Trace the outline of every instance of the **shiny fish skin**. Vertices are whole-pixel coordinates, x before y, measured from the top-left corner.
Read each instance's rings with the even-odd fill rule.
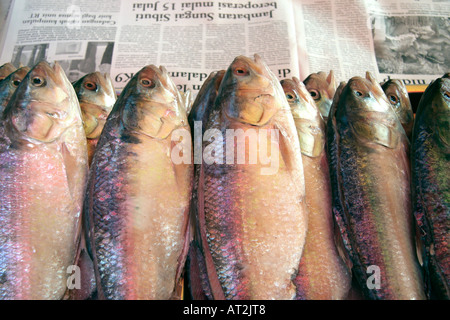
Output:
[[[30,67],[23,67],[16,70],[10,74],[2,80],[0,80],[0,115],[2,114],[12,96],[19,84],[30,70]]]
[[[106,120],[117,98],[117,96],[109,74],[102,74],[99,72],[93,72],[84,76],[77,81],[73,83],[74,88],[78,98],[80,105],[84,127],[87,139],[88,155],[89,163],[91,163],[94,152]]]
[[[381,88],[368,72],[365,79],[358,77],[351,78],[346,85],[339,89],[340,93],[333,103],[327,128],[327,142],[333,198],[333,211],[349,255],[353,264],[353,274],[367,299],[426,299],[419,265],[415,251],[413,218],[410,197],[410,174],[408,152],[408,142],[404,131],[394,111],[390,106]],[[370,266],[378,267],[380,283],[374,282],[373,271]]]
[[[129,300],[150,299],[175,299],[181,273],[187,251],[189,203],[192,185],[192,164],[174,164],[171,158],[172,143],[171,138],[175,129],[183,129],[189,136],[184,142],[191,143],[190,133],[185,109],[181,105],[179,93],[164,67],[150,65],[143,68],[132,78],[120,95],[107,120],[99,141],[90,170],[90,176],[84,204],[88,249],[93,259],[96,274],[98,295],[100,299],[125,299]]]
[[[351,284],[351,273],[340,256],[335,243],[335,233],[331,202],[331,188],[328,163],[325,145],[325,123],[314,101],[303,84],[297,78],[281,80],[281,83],[291,108],[299,137],[305,178],[306,202],[308,209],[308,228],[305,245],[298,272],[295,282],[297,286],[297,299],[306,300],[341,300],[347,297]]]
[[[206,268],[202,259],[201,247],[201,242],[200,229],[198,215],[198,193],[197,193],[200,174],[201,163],[202,159],[194,158],[194,171],[193,190],[190,209],[191,209],[191,216],[192,236],[187,264],[187,274],[190,293],[193,299],[198,300],[207,298],[212,300],[212,296],[207,277]],[[194,148],[202,145],[204,129],[210,111],[213,106],[217,95],[218,89],[225,73],[225,70],[211,72],[202,85],[192,105],[192,108],[188,116],[188,120],[191,130],[192,137],[194,137]],[[200,127],[202,132],[196,132]]]
[[[32,68],[16,90],[4,113],[4,129],[1,134],[7,136],[0,140],[0,180],[2,184],[0,191],[0,299],[61,299],[66,291],[68,274],[66,269],[75,263],[77,248],[80,236],[82,200],[87,176],[87,163],[86,144],[78,101],[71,85],[61,68],[57,63],[52,67],[46,62],[41,62]]]
[[[397,115],[403,127],[409,140],[411,137],[412,129],[414,122],[414,115],[406,87],[402,81],[397,79],[390,79],[381,84],[381,86],[389,102],[393,108]]]
[[[242,129],[245,133],[255,130],[268,129],[268,139],[279,130],[278,140],[279,146],[279,167],[276,173],[268,175],[261,174],[262,163],[246,164],[209,163],[203,161],[198,188],[200,231],[205,264],[213,299],[293,299],[295,295],[295,286],[293,282],[304,246],[307,224],[307,211],[304,199],[304,180],[300,149],[291,112],[279,82],[257,54],[253,59],[242,56],[236,57],[227,70],[219,88],[217,98],[206,125],[206,130],[217,129],[225,138],[225,129]],[[204,146],[218,150],[225,148],[224,140],[212,139],[204,142]],[[258,144],[257,149],[262,148],[263,144]],[[247,156],[249,151],[246,146]]]
[[[337,87],[337,83],[335,79],[333,70],[330,70],[328,75],[322,71],[317,73],[313,73],[308,76],[303,82],[311,96],[312,96],[325,122],[327,122],[328,117],[335,92]]]
[[[421,238],[424,244],[423,256],[425,273],[430,297],[434,299],[450,299],[450,187],[449,174],[450,152],[450,79],[442,77],[435,80],[426,89],[419,103],[415,120],[412,139],[411,164],[413,188],[414,213],[419,227]]]

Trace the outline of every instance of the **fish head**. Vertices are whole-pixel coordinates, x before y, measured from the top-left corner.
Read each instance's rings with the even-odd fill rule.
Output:
[[[190,125],[193,126],[195,121],[206,121],[210,109],[214,104],[215,99],[217,95],[221,82],[225,73],[225,70],[220,70],[211,72],[207,79],[203,83],[194,100],[188,117]]]
[[[29,67],[21,67],[7,76],[7,77],[0,81],[0,99],[1,103],[0,108],[0,115],[4,108],[8,103],[13,94],[19,85],[30,69]]]
[[[165,139],[176,129],[187,125],[187,114],[180,94],[176,86],[169,76],[166,68],[162,66],[158,67],[152,65],[144,67],[138,72],[124,89],[125,93],[124,98],[130,98],[127,103],[123,104],[122,119],[124,124],[128,129],[139,132],[152,138]]]
[[[305,86],[307,90],[311,96],[314,100],[320,111],[323,118],[327,120],[329,113],[334,95],[337,88],[337,83],[334,76],[332,69],[328,75],[324,72],[313,73],[308,76],[304,81]]]
[[[220,103],[225,116],[231,119],[244,123],[256,126],[261,126],[266,125],[279,110],[283,108],[288,108],[284,93],[278,80],[259,56],[256,53],[253,59],[243,56],[236,57],[227,70],[221,82],[217,96],[216,103]]]
[[[107,118],[113,107],[117,97],[111,78],[107,73],[103,74],[99,72],[94,72],[84,76],[73,84],[76,93],[79,101],[82,114],[83,125],[87,138],[92,139],[98,138],[103,128]]]
[[[325,123],[313,99],[302,82],[300,82],[298,78],[294,77],[291,79],[284,79],[280,82],[284,91],[291,110],[298,134],[302,153],[310,157],[316,157],[320,155],[325,145]]]
[[[391,148],[395,148],[400,140],[400,136],[406,134],[402,127],[394,110],[389,103],[384,92],[379,84],[369,72],[366,72],[366,78],[356,77],[351,78],[342,92],[339,99],[339,104],[336,111],[336,118],[340,119],[341,123],[347,124],[352,130],[357,138],[375,143]]]
[[[428,86],[421,98],[416,115],[416,122],[423,122],[425,127],[429,129],[432,133],[433,137],[442,150],[446,150],[446,153],[450,153],[450,78],[441,77],[435,80]]]
[[[408,93],[406,87],[402,81],[397,79],[390,79],[381,85],[389,102],[399,118],[400,122],[403,124],[410,124],[414,120],[414,116]]]
[[[9,75],[16,70],[16,67],[10,63],[9,62],[0,66],[0,80],[2,80],[8,76]]]
[[[25,139],[31,141],[38,141],[46,143],[55,141],[70,126],[76,121],[79,114],[79,105],[74,91],[61,66],[57,62],[52,66],[44,60],[34,66],[27,74],[17,88],[9,103],[5,109],[4,116],[11,124],[14,131],[18,133],[19,139]]]

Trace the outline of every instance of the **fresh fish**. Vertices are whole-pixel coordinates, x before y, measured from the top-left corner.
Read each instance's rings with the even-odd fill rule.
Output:
[[[214,105],[206,122],[203,146],[203,158],[198,187],[198,223],[200,227],[201,249],[196,257],[205,268],[211,298],[216,299],[294,299],[296,292],[294,281],[305,241],[307,226],[307,208],[304,200],[305,190],[300,148],[291,112],[279,82],[259,56],[255,54],[254,59],[242,56],[236,57],[227,70],[221,82]],[[245,134],[250,142],[245,143]]]
[[[314,100],[325,122],[327,121],[333,99],[337,86],[333,70],[330,70],[328,75],[323,71],[316,73],[311,74],[303,81],[308,91]]]
[[[404,129],[406,134],[409,139],[411,138],[411,134],[414,121],[414,115],[406,86],[404,85],[403,81],[396,79],[390,79],[385,81],[381,86],[386,95],[389,102],[393,108],[397,115]]]
[[[46,62],[41,62],[35,65],[19,85],[4,112],[4,129],[2,133],[5,137],[0,144],[0,223],[0,299],[61,299],[68,288],[69,267],[75,264],[80,236],[82,202],[87,174],[87,161],[86,140],[83,129],[79,104],[74,91],[63,70],[56,62],[52,67]]]
[[[194,128],[194,121],[202,121],[202,128],[208,118],[210,109],[214,102],[217,96],[218,89],[225,73],[225,70],[220,70],[218,71],[211,72],[207,79],[203,83],[192,105],[188,118],[189,123],[192,133]]]
[[[351,285],[351,273],[340,256],[335,241],[335,231],[331,203],[331,188],[328,163],[325,145],[325,123],[314,101],[302,83],[296,77],[292,79],[283,79],[281,83],[292,111],[298,134],[302,155],[302,160],[305,179],[306,197],[306,202],[308,209],[308,228],[305,245],[298,272],[295,282],[297,286],[297,299],[308,300],[338,300],[347,298]]]
[[[197,196],[198,184],[202,159],[202,147],[204,127],[217,95],[218,89],[225,73],[225,70],[213,71],[203,83],[192,105],[188,120],[193,138],[194,151],[198,149],[200,152],[194,152],[194,175],[193,190],[190,209],[191,209],[191,224],[192,230],[191,235],[193,238],[190,242],[190,248],[186,263],[189,293],[193,299],[197,300],[201,299],[212,298],[206,276],[206,267],[197,256],[201,257],[201,245],[200,226],[198,226],[198,200]]]
[[[192,140],[185,110],[178,91],[165,68],[149,65],[141,69],[128,83],[117,100],[107,120],[99,140],[91,167],[84,208],[85,212],[88,249],[93,260],[96,274],[98,297],[102,299],[171,299],[180,298],[181,275],[188,249],[188,218],[193,172],[191,148]],[[182,161],[175,156],[182,154],[189,159]],[[183,142],[178,142],[180,134]]]
[[[93,72],[84,76],[73,84],[76,93],[81,107],[83,123],[87,140],[89,164],[91,163],[94,152],[106,120],[117,98],[117,96],[109,74],[102,74],[99,72]]]
[[[353,264],[353,274],[366,298],[373,299],[426,299],[414,241],[414,223],[411,205],[409,151],[408,139],[395,113],[380,86],[368,72],[366,78],[352,77],[343,88],[338,88],[340,95],[334,100],[327,128],[327,143],[333,199],[333,211],[349,256]]]
[[[414,212],[417,221],[424,247],[423,257],[426,282],[431,290],[431,298],[444,299],[450,299],[450,181],[449,177],[450,153],[450,79],[442,77],[437,79],[430,84],[423,94],[419,103],[415,119],[412,138],[411,166],[412,172]]]
[[[16,67],[10,63],[6,63],[0,66],[0,81],[7,77],[10,74],[16,70]]]
[[[28,67],[23,67],[16,70],[10,74],[2,80],[0,80],[0,116],[6,107],[13,94],[18,86],[22,80],[31,69]]]

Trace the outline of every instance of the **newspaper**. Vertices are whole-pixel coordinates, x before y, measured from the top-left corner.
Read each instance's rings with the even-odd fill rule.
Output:
[[[392,78],[401,79],[408,86],[413,85],[426,86],[430,82],[450,70],[450,1],[446,0],[365,0],[318,0],[295,0],[296,29],[300,61],[301,78],[305,78],[310,72],[333,70],[339,80],[346,80],[355,75],[361,75],[368,71],[372,72],[380,82]]]
[[[101,1],[13,0],[1,5],[7,8],[4,19],[0,14],[0,65],[11,61],[15,66],[24,65],[32,66],[42,59],[60,62],[72,82],[86,74],[96,71],[109,73],[119,94],[133,75],[147,64],[164,65],[181,91],[189,90],[195,94],[211,72],[227,68],[235,56],[259,54],[280,79],[298,77],[301,81],[313,72],[333,70],[338,81],[345,81],[356,75],[362,76],[369,70],[380,82],[390,78],[402,79],[407,85],[425,85],[450,70],[450,2],[434,0],[407,0],[397,1],[375,0],[287,0],[167,1],[145,1],[107,0]]]

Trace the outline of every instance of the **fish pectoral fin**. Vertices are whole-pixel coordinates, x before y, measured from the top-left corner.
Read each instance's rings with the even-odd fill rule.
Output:
[[[186,267],[188,282],[189,293],[192,299],[197,300],[213,300],[212,290],[211,289],[207,274],[206,262],[199,245],[195,239],[190,244]]]
[[[296,185],[298,189],[298,193],[300,196],[304,196],[304,185],[302,181],[304,181],[303,170],[301,159],[301,154],[300,143],[293,143],[296,138],[298,141],[297,133],[286,132],[284,129],[280,128],[278,136],[279,142],[279,151],[282,162],[278,163],[280,167],[285,165],[286,169],[290,172],[293,178],[292,180]],[[298,149],[294,146],[298,145]]]
[[[70,145],[69,145],[64,142],[61,146],[61,152],[63,159],[64,165],[65,167],[67,180],[71,196],[73,196],[76,192],[76,188],[79,187],[78,184],[81,181],[77,181],[78,174],[73,174],[73,171],[78,169],[79,168],[78,161],[79,161],[74,154],[71,149],[72,149]]]
[[[75,266],[78,266],[80,274],[79,278],[80,282],[78,283],[74,283],[75,286],[71,289],[68,289],[68,300],[86,300],[90,298],[94,295],[96,287],[96,282],[95,278],[93,261],[92,261],[87,252],[86,249],[82,248],[80,254]]]
[[[182,289],[184,287],[183,282],[185,267],[186,262],[189,250],[189,247],[191,236],[190,216],[189,207],[187,207],[184,214],[185,218],[183,227],[184,233],[184,241],[181,253],[178,258],[177,263],[178,263],[176,272],[174,294],[180,293],[180,289],[179,287],[181,282]],[[179,296],[180,299],[183,295]]]

